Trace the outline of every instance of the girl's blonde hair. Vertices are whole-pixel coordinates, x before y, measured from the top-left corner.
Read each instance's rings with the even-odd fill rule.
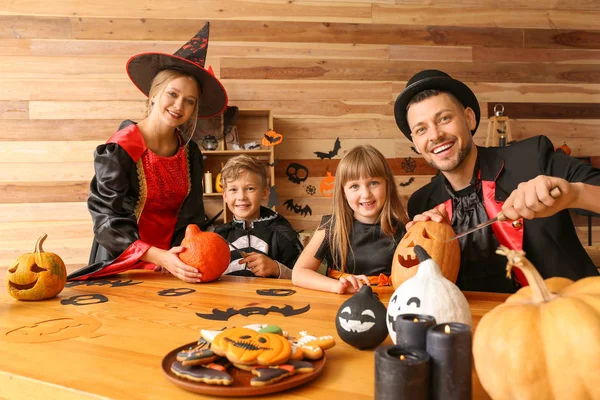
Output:
[[[352,249],[350,245],[350,234],[353,224],[353,211],[349,205],[344,192],[344,185],[349,181],[367,178],[375,178],[380,177],[385,179],[386,189],[386,198],[378,219],[384,234],[391,237],[395,235],[399,222],[408,223],[408,218],[401,204],[393,174],[385,158],[381,152],[371,145],[355,146],[342,158],[337,168],[335,176],[335,185],[333,199],[333,215],[327,226],[322,228],[328,228],[329,233],[328,240],[335,268],[343,270],[348,254]]]
[[[184,124],[178,127],[179,131],[185,142],[189,141],[192,137],[196,128],[199,105],[202,91],[200,83],[194,78],[185,72],[173,69],[165,69],[158,72],[153,79],[150,88],[146,105],[147,110],[146,114],[149,116],[154,105],[152,98],[159,94],[161,94],[166,87],[168,83],[177,78],[184,77],[194,81],[198,90],[198,98],[195,103],[194,112],[188,121]]]

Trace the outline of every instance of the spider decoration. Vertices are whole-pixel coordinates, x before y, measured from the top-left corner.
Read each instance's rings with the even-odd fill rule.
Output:
[[[306,188],[306,193],[312,196],[313,195],[316,193],[316,187],[312,185],[308,185]]]
[[[416,166],[416,161],[410,157],[407,157],[402,161],[401,166],[406,172],[412,172],[415,170]]]

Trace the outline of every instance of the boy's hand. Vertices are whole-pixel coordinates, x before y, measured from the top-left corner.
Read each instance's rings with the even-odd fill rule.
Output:
[[[273,260],[264,254],[255,252],[247,253],[247,256],[239,260],[240,265],[247,263],[246,268],[252,271],[254,275],[261,277],[268,277],[272,276],[277,277],[279,276],[279,267],[277,263]]]

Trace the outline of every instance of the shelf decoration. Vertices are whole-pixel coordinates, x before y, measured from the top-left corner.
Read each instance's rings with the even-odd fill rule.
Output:
[[[504,115],[504,107],[501,103],[494,106],[494,116],[490,117],[487,133],[485,147],[505,147],[512,142],[512,138],[509,120],[509,117]]]
[[[262,145],[266,147],[275,146],[280,144],[283,140],[283,135],[278,133],[271,129],[269,129],[264,135],[262,139]]]

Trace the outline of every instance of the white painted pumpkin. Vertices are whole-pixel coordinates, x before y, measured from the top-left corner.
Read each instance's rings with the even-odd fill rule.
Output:
[[[444,277],[438,265],[421,246],[417,245],[414,249],[420,262],[416,275],[402,283],[394,292],[388,304],[386,320],[388,331],[394,343],[396,343],[395,320],[398,315],[411,313],[429,315],[435,317],[437,323],[458,322],[471,325],[472,321],[469,305],[464,295],[456,285]]]

